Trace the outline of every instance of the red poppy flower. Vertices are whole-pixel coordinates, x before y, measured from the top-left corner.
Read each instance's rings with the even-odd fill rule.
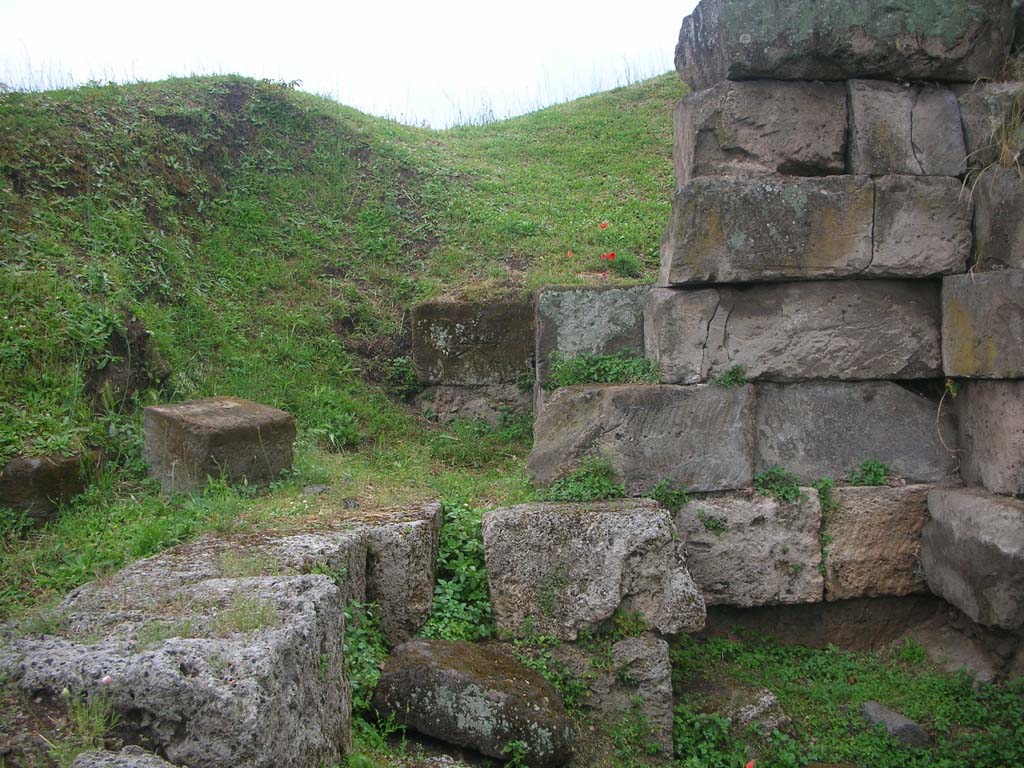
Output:
[[[568,251],[567,254],[567,258],[569,258],[573,257],[573,253],[572,251]]]
[[[745,768],[755,768],[755,762],[756,761],[752,760],[746,764]]]
[[[616,255],[613,251],[608,254],[608,260],[610,261],[614,261],[616,257]]]
[[[602,221],[599,226],[601,230],[606,229],[607,229],[608,225],[608,221]]]

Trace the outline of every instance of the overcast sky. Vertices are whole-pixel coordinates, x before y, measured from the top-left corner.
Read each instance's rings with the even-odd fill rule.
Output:
[[[0,0],[0,81],[14,87],[44,88],[98,80],[151,80],[196,73],[234,73],[302,83],[301,89],[326,95],[367,112],[440,127],[461,119],[476,119],[490,111],[500,118],[670,70],[678,28],[697,0],[565,1],[521,0],[509,3],[365,0],[322,3],[304,0],[272,4],[185,0],[162,4],[144,0]]]

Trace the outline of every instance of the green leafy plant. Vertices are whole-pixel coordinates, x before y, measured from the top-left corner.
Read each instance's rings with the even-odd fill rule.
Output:
[[[379,607],[374,603],[368,604],[350,600],[345,609],[346,622],[344,643],[345,665],[351,690],[353,711],[360,714],[370,711],[371,700],[381,674],[381,664],[387,659],[388,653],[387,645],[379,624]]]
[[[68,696],[67,714],[71,732],[69,736],[58,742],[49,742],[51,756],[61,768],[70,768],[76,757],[83,752],[96,749],[103,749],[106,745],[106,736],[119,724],[120,718],[108,696],[98,692],[85,695]]]
[[[640,697],[631,697],[629,708],[618,721],[612,724],[608,732],[614,748],[615,764],[621,768],[640,768],[648,764],[651,758],[658,755],[662,747],[654,740],[651,726],[641,708],[643,702]]]
[[[778,501],[790,503],[802,501],[806,496],[801,489],[798,478],[790,472],[779,466],[773,466],[755,475],[754,480],[755,487],[761,495],[772,496]]]
[[[628,253],[620,254],[614,259],[610,261],[610,270],[620,277],[629,278],[638,278],[643,276],[643,264],[638,258]]]
[[[698,713],[684,705],[679,705],[674,709],[673,728],[673,738],[675,754],[683,768],[736,768],[747,762],[746,746],[732,734],[730,720],[717,714]]]
[[[827,522],[831,514],[837,509],[838,505],[834,495],[834,481],[830,478],[822,478],[811,486],[817,491],[823,522]],[[833,540],[832,535],[827,532],[827,526],[823,524],[820,530],[819,537],[821,548],[821,561],[819,565],[819,570],[823,575],[827,574],[828,569],[827,565],[830,547]]]
[[[656,363],[646,358],[634,356],[627,352],[610,355],[584,354],[566,360],[557,354],[552,356],[549,376],[544,385],[545,389],[552,390],[573,385],[595,383],[655,383],[660,379]]]
[[[507,743],[502,749],[502,754],[508,756],[508,761],[505,768],[527,768],[527,764],[526,759],[528,755],[528,745],[525,741],[519,740],[515,740]]]
[[[588,501],[616,499],[625,496],[625,488],[623,484],[616,482],[614,469],[609,461],[591,456],[583,462],[580,467],[555,482],[548,488],[538,493],[538,498],[545,501]]]
[[[702,509],[697,511],[697,515],[698,519],[702,524],[706,530],[717,535],[724,533],[728,528],[727,522],[724,517],[715,516]]]
[[[858,468],[851,470],[848,476],[848,482],[853,485],[868,486],[885,486],[892,473],[891,468],[886,464],[873,460],[868,460],[861,463]]]
[[[430,443],[430,451],[433,458],[453,467],[483,468],[498,461],[523,455],[529,451],[532,440],[532,418],[528,415],[516,415],[506,411],[500,414],[497,424],[481,419],[453,420],[447,428],[435,434]]]
[[[729,388],[743,386],[748,383],[745,367],[739,364],[729,368],[721,375],[712,379],[712,384],[722,387]]]
[[[674,513],[678,512],[681,508],[687,504],[690,498],[687,489],[683,485],[676,486],[667,480],[663,480],[654,486],[648,495]]]
[[[422,388],[418,380],[412,359],[407,355],[390,359],[385,366],[384,381],[389,390],[397,397],[407,400],[419,392]]]

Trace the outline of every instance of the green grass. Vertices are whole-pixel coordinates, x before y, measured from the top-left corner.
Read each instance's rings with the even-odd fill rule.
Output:
[[[571,358],[566,359],[556,355],[552,356],[549,376],[543,387],[549,390],[580,384],[599,383],[611,384],[616,383],[655,383],[659,381],[658,369],[654,361],[624,352],[618,354],[600,355],[587,353]]]
[[[564,477],[557,480],[537,495],[544,501],[569,502],[580,502],[616,499],[625,496],[625,486],[616,480],[614,468],[608,460],[593,457],[589,457],[577,468]]]

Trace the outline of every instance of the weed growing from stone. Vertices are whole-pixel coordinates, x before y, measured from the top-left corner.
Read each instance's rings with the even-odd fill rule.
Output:
[[[821,548],[821,561],[819,565],[819,570],[823,576],[828,572],[827,563],[830,545],[833,541],[831,534],[827,533],[825,524],[833,512],[837,509],[838,505],[834,495],[834,481],[830,478],[823,478],[811,485],[817,491],[822,517],[823,524],[820,530],[819,537]]]
[[[346,624],[344,644],[345,664],[351,691],[353,711],[358,714],[369,713],[372,697],[381,673],[381,664],[387,659],[388,653],[387,645],[379,624],[378,606],[350,600],[345,609]]]
[[[282,570],[278,564],[269,557],[257,555],[247,555],[231,550],[220,553],[219,560],[220,575],[224,578],[242,578],[269,575],[278,575]]]
[[[802,491],[797,476],[779,466],[773,466],[765,471],[755,474],[754,481],[755,487],[761,495],[770,496],[781,502],[793,503],[805,500],[806,494]]]
[[[716,535],[724,533],[728,528],[727,520],[721,517],[712,515],[705,510],[698,510],[697,515],[698,519],[706,530]]]
[[[640,768],[650,764],[650,759],[659,753],[660,745],[653,740],[650,725],[641,710],[642,700],[638,697],[632,697],[630,708],[618,721],[611,725],[608,732],[613,745],[615,765],[619,768]]]
[[[729,388],[745,386],[748,382],[744,365],[735,365],[727,370],[721,375],[712,379],[712,384],[722,387]]]
[[[236,633],[247,633],[265,629],[275,628],[281,626],[281,617],[276,607],[260,600],[241,594],[235,594],[229,604],[219,612],[211,624],[211,629],[215,635],[224,636]]]
[[[852,470],[848,476],[848,482],[853,485],[866,486],[885,486],[892,473],[891,468],[886,464],[873,460],[868,460],[861,463],[858,468]]]
[[[48,742],[51,756],[61,768],[70,768],[76,757],[84,751],[105,748],[105,736],[119,724],[119,716],[108,697],[101,693],[96,692],[85,695],[72,695],[67,692],[67,712],[71,733],[67,738],[53,742]]]
[[[673,513],[679,512],[681,508],[687,504],[690,498],[687,489],[683,485],[676,486],[666,479],[653,486],[648,496],[657,501]]]
[[[572,501],[579,502],[616,499],[625,496],[625,486],[615,480],[615,472],[610,462],[604,459],[592,457],[585,460],[581,466],[563,478],[556,481],[548,488],[538,493],[538,498],[544,501]]]
[[[610,355],[584,354],[568,359],[553,354],[548,378],[544,385],[545,389],[552,390],[572,385],[599,383],[611,384],[620,383],[655,383],[659,381],[659,373],[655,362],[646,358],[634,356],[627,352]]]

